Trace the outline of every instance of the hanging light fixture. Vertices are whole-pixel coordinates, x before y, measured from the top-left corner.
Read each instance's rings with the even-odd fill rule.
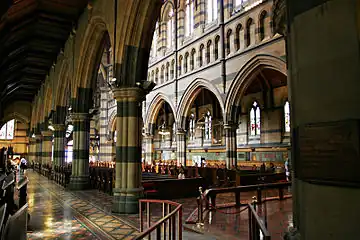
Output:
[[[165,117],[165,121],[164,119],[163,122],[159,127],[159,134],[162,135],[170,135],[170,131],[166,125],[166,114],[165,105],[165,101],[163,104],[164,108],[163,109]]]
[[[159,134],[162,135],[170,135],[170,131],[169,130],[166,126],[165,122],[164,120],[163,124],[160,125],[159,130]]]

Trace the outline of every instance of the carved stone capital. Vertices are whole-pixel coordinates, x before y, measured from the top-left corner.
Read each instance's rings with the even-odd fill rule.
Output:
[[[142,89],[134,87],[132,88],[116,88],[112,90],[114,95],[114,100],[115,98],[117,102],[141,102],[145,100],[145,96],[146,96],[145,92]]]

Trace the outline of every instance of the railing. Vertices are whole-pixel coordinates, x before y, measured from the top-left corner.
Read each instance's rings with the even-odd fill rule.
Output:
[[[133,239],[143,239],[145,238],[149,240],[153,237],[156,239],[170,239],[174,240],[177,239],[182,240],[182,205],[175,202],[170,201],[166,200],[160,200],[143,199],[139,200],[140,222],[140,234]],[[152,225],[151,224],[151,210],[150,205],[151,203],[162,204],[162,218]],[[143,210],[147,211],[146,212],[146,220],[147,228],[144,232],[144,214]],[[143,209],[143,205],[146,205],[146,209]]]
[[[256,212],[255,208],[250,204],[248,204],[247,209],[248,207],[249,233],[249,240],[261,240],[259,239],[266,240],[271,240],[271,238],[270,234],[266,228],[262,221]],[[261,235],[262,233],[262,237],[261,239]]]
[[[292,196],[284,196],[284,188],[291,186],[291,182],[282,182],[278,183],[274,183],[244,186],[223,188],[215,188],[206,190],[205,193],[202,191],[202,187],[199,188],[200,195],[197,199],[197,208],[190,216],[185,222],[189,224],[198,224],[202,225],[204,221],[204,212],[206,211],[229,207],[240,207],[241,205],[240,196],[241,192],[256,191],[257,196],[252,198],[257,200],[255,201],[259,204],[266,200],[272,200],[277,199],[282,200],[286,198],[290,198]],[[223,204],[217,207],[216,204],[216,195],[223,193],[235,193],[235,204]],[[262,196],[262,191],[271,189],[278,189],[278,197],[274,197],[263,199]],[[197,215],[197,220],[195,221],[193,217]]]
[[[216,198],[217,194],[226,193],[234,193],[235,195],[235,202],[236,206],[241,206],[240,197],[241,192],[257,191],[257,202],[260,203],[262,202],[262,191],[265,190],[274,189],[278,189],[279,193],[279,199],[282,200],[285,198],[284,195],[284,188],[289,187],[291,186],[291,182],[280,182],[278,183],[273,183],[253,185],[233,187],[223,188],[215,188],[206,190],[204,194],[203,193],[203,198],[206,202],[206,209],[213,208],[217,207],[216,206]]]

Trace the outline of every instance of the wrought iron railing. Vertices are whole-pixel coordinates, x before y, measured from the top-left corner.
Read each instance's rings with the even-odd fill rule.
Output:
[[[177,239],[182,240],[182,205],[178,203],[166,200],[161,200],[143,199],[139,200],[140,222],[140,229],[141,233],[133,239],[146,239],[151,240],[152,238],[157,239],[166,239],[173,240]],[[152,224],[152,217],[151,204],[162,204],[162,215],[161,219]],[[146,216],[146,220],[145,222],[148,229],[144,230],[144,216]]]

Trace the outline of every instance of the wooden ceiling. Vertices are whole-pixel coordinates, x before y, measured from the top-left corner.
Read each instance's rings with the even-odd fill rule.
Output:
[[[68,38],[70,33],[87,4],[88,0],[10,0],[7,10],[0,13],[0,97],[2,106],[15,101],[32,101],[47,76],[59,53]],[[6,0],[1,0],[0,9],[5,9],[3,3]]]

